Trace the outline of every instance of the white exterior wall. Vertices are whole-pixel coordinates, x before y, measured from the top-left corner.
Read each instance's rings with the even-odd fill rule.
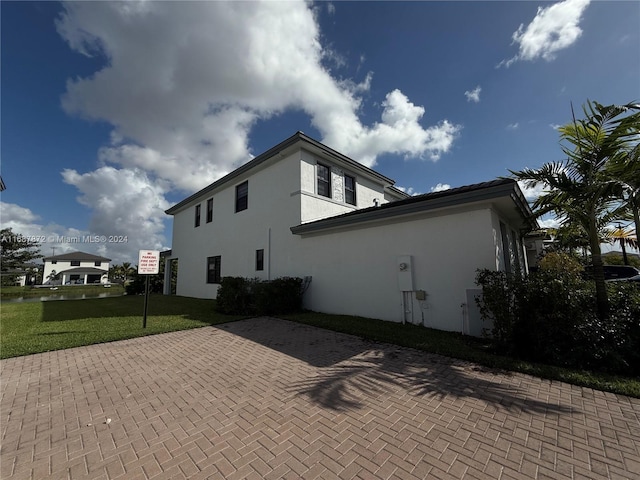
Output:
[[[236,276],[272,279],[284,276],[313,277],[304,299],[306,308],[320,312],[355,315],[398,322],[405,320],[441,330],[459,331],[463,329],[463,306],[468,300],[468,291],[476,290],[475,280],[477,269],[503,270],[505,266],[503,250],[515,252],[516,243],[503,245],[500,222],[509,223],[499,212],[514,208],[509,201],[503,199],[500,207],[490,201],[463,205],[402,217],[383,218],[367,225],[357,224],[330,231],[301,235],[291,234],[290,227],[355,210],[336,191],[332,200],[316,194],[316,165],[318,161],[333,168],[331,173],[340,176],[346,170],[301,148],[283,158],[269,160],[209,193],[204,194],[174,215],[172,258],[178,258],[177,295],[214,299],[219,285],[206,283],[208,257],[221,255],[221,276]],[[381,204],[387,202],[383,183],[346,171],[357,178],[357,208],[371,207],[375,197]],[[413,284],[409,294],[404,294],[399,286],[399,257],[411,259]],[[235,214],[235,186],[248,179],[248,209]],[[255,271],[255,251],[264,248],[264,271]],[[206,224],[206,201],[214,197],[213,221]],[[195,206],[201,204],[201,225],[194,228]],[[428,297],[423,301],[416,299],[415,291],[425,291]],[[332,189],[342,184],[332,177]]]
[[[413,313],[413,323],[420,324],[424,313],[424,326],[460,332],[462,323],[462,303],[466,302],[466,289],[476,288],[475,277],[477,268],[495,268],[495,239],[491,222],[492,212],[488,207],[484,209],[411,219],[396,223],[304,236],[302,242],[304,250],[314,252],[301,260],[304,266],[298,275],[311,275],[313,278],[305,299],[305,307],[315,311],[355,315],[397,322],[403,321],[403,295],[398,285],[398,256],[412,256],[414,290],[425,290],[428,296],[426,301],[420,302],[411,294],[411,306]]]
[[[357,209],[370,207],[374,205],[374,199],[378,200],[380,204],[388,202],[384,192],[384,186],[357,174],[353,171],[333,164],[329,161],[317,157],[303,150],[301,157],[300,180],[301,202],[301,215],[300,223],[305,223],[349,212]],[[317,187],[316,166],[318,162],[331,167],[331,184],[332,198],[317,195]],[[356,178],[356,206],[351,205],[344,202],[344,188],[343,177],[345,173]]]
[[[178,269],[177,294],[205,298],[215,298],[218,285],[206,283],[206,257],[221,255],[221,276],[235,276],[267,278],[274,278],[270,268],[275,260],[289,264],[294,261],[286,245],[292,241],[289,228],[300,223],[300,166],[299,151],[264,168],[252,170],[250,175],[237,178],[211,195],[205,195],[174,216],[172,258],[178,258]],[[235,186],[248,179],[248,208],[235,214]],[[264,270],[260,272],[255,270],[255,252],[259,249],[265,249]],[[206,201],[213,196],[213,221],[206,224]],[[196,203],[201,203],[201,226],[194,228],[195,208]]]
[[[373,205],[373,197],[385,203],[383,185],[335,165],[329,160],[319,158],[302,148],[286,157],[267,161],[262,165],[235,179],[217,191],[201,196],[187,207],[174,215],[172,254],[171,258],[178,258],[178,271],[177,294],[205,298],[215,298],[218,285],[206,283],[206,257],[221,255],[221,276],[256,277],[266,279],[284,276],[301,275],[300,257],[308,254],[301,250],[299,237],[291,234],[290,228],[299,224],[352,211],[361,206],[368,207]],[[357,207],[344,203],[344,198],[334,192],[331,199],[316,194],[316,165],[318,161],[332,168],[332,188],[344,185],[335,178],[345,173],[356,177],[356,195]],[[246,180],[249,184],[248,209],[235,214],[235,187]],[[264,248],[264,271],[255,271],[255,251]],[[214,199],[213,221],[206,224],[206,206],[208,197]],[[199,227],[194,227],[195,206],[201,204],[201,222]]]

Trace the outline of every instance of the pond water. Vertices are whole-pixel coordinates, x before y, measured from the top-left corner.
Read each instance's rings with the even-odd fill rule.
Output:
[[[39,296],[17,297],[13,298],[1,299],[2,303],[17,303],[38,302],[60,300],[73,300],[88,299],[112,297],[116,297],[126,295],[123,293],[115,293],[104,292],[106,293],[94,294],[67,294]]]

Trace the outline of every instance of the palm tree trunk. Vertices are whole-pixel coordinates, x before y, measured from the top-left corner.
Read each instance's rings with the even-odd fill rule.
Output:
[[[604,320],[608,317],[609,307],[608,297],[604,275],[603,263],[601,254],[600,239],[596,227],[596,222],[595,217],[591,219],[592,227],[589,232],[589,237],[592,260],[593,272],[594,282],[595,280],[597,313],[600,320]]]
[[[631,206],[633,214],[635,226],[636,244],[637,248],[640,252],[640,195],[640,191],[631,196]]]

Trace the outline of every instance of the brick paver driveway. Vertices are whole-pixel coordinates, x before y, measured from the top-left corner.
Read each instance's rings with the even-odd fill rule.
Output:
[[[1,478],[122,478],[129,479],[164,478],[339,479],[510,478],[640,478],[640,400],[520,375],[487,371],[472,364],[275,319],[262,318],[224,325],[11,359],[2,361],[2,423]]]

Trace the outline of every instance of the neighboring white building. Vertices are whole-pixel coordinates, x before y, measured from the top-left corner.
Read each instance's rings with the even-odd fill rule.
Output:
[[[82,252],[73,252],[44,258],[43,284],[61,285],[94,284],[104,284],[109,282],[108,277],[109,265],[110,259],[104,257]],[[51,280],[51,276],[54,271],[61,276],[56,280]]]
[[[220,279],[225,276],[271,279],[284,276],[312,277],[303,305],[310,310],[421,324],[439,329],[480,334],[472,298],[477,292],[475,277],[478,267],[498,270],[527,269],[521,233],[537,225],[528,218],[531,212],[516,182],[512,180],[499,180],[412,197],[395,188],[391,180],[299,132],[288,139],[166,211],[174,216],[172,249],[167,261],[167,275],[170,260],[178,260],[177,295],[215,299]]]

